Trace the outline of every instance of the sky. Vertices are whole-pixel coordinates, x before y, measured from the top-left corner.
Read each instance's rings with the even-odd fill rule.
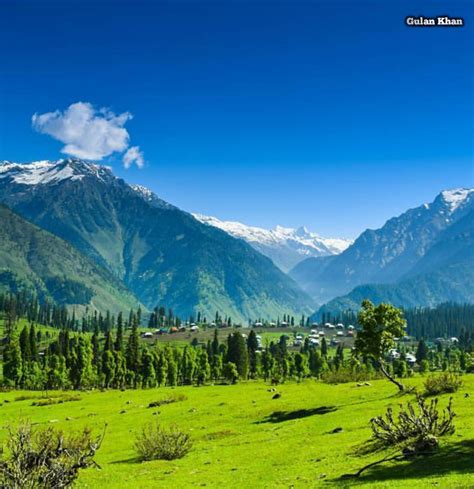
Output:
[[[301,1],[133,1],[1,1],[0,10],[0,159],[23,162],[75,155],[113,166],[115,173],[131,183],[144,184],[166,200],[186,210],[263,227],[304,225],[324,236],[354,238],[366,228],[379,228],[387,219],[430,200],[443,189],[474,185],[474,7],[471,1]],[[408,28],[403,20],[409,15],[429,17],[446,14],[465,18],[464,28]]]

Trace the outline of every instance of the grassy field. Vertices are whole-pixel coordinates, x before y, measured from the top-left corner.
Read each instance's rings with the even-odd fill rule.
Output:
[[[0,393],[1,438],[5,436],[4,426],[21,418],[46,426],[51,423],[66,430],[79,429],[87,424],[99,432],[108,423],[106,436],[97,458],[102,470],[90,469],[81,474],[78,487],[89,488],[219,487],[223,488],[360,487],[394,488],[421,487],[474,488],[474,376],[465,376],[464,386],[454,397],[454,409],[456,413],[456,433],[443,441],[443,449],[437,454],[427,459],[375,467],[357,481],[340,481],[339,477],[383,456],[383,454],[359,455],[359,451],[371,434],[368,424],[371,417],[384,413],[387,406],[413,399],[411,395],[400,397],[387,381],[373,381],[370,386],[358,387],[354,384],[329,385],[309,380],[301,384],[289,383],[277,387],[282,397],[274,400],[270,387],[262,382],[251,382],[228,386],[185,387],[152,389],[143,391],[112,391],[79,393],[82,399],[49,406],[32,406],[32,402],[44,393],[20,392]],[[158,420],[165,425],[174,422],[192,435],[194,446],[191,452],[182,459],[174,461],[139,462],[133,447],[135,434],[145,425]],[[155,408],[147,408],[150,402],[179,394],[186,396],[185,400]],[[422,378],[408,380],[411,385],[421,385]],[[444,407],[449,396],[443,395],[440,402]],[[341,432],[331,433],[335,428],[342,428]]]

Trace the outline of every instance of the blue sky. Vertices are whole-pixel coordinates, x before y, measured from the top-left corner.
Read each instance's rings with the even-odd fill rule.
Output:
[[[125,125],[130,137],[129,146],[138,146],[144,155],[144,167],[123,168],[121,154],[115,152],[101,160],[128,181],[145,185],[182,209],[267,227],[304,225],[326,236],[355,237],[367,227],[377,227],[393,216],[431,199],[443,188],[474,185],[474,102],[473,5],[468,2],[365,1],[361,2],[321,1],[139,2],[5,1],[0,5],[0,158],[17,161],[60,158],[64,144],[32,128],[32,115],[62,110],[79,101],[134,116]],[[404,26],[405,15],[440,15],[463,16],[467,25],[460,29],[415,29]]]

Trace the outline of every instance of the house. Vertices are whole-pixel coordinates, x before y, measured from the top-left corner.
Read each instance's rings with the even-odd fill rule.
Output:
[[[145,338],[153,338],[153,333],[151,332],[144,332],[146,333],[142,333],[142,337]]]
[[[318,346],[320,343],[318,339],[314,338],[310,338],[309,340],[309,344],[312,346]]]
[[[194,325],[190,327],[190,331],[193,332],[197,332],[199,331],[199,327],[195,325]]]
[[[407,353],[406,356],[406,362],[411,366],[413,366],[416,362],[416,358],[413,354]]]
[[[349,325],[347,328],[347,329],[352,331],[356,329],[355,328],[353,325]]]
[[[391,360],[395,360],[400,358],[400,353],[394,348],[395,349],[391,349],[388,354]]]
[[[336,326],[337,329],[344,329],[344,325],[342,323],[338,323]]]
[[[344,336],[344,332],[343,331],[339,331],[336,333],[338,337],[340,337]]]

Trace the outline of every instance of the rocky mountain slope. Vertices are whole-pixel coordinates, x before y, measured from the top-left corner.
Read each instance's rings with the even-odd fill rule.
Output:
[[[349,292],[357,286],[365,284],[389,284],[394,283],[410,275],[416,275],[422,271],[423,264],[429,261],[436,262],[435,258],[430,258],[436,244],[441,242],[450,228],[456,230],[455,225],[474,209],[474,189],[457,189],[441,192],[432,203],[411,209],[399,216],[391,219],[379,230],[367,230],[345,251],[329,260],[308,259],[295,267],[289,274],[318,302],[325,302]],[[455,242],[444,241],[443,248],[455,246]],[[451,253],[448,249],[444,253]]]
[[[274,317],[291,311],[295,313],[307,310],[312,302],[293,280],[284,274],[268,259],[243,242],[214,227],[202,224],[191,215],[165,202],[144,187],[132,186],[114,176],[110,168],[75,159],[21,164],[5,162],[0,165],[0,200],[31,221],[69,242],[83,253],[115,275],[142,302],[148,307],[163,305],[184,316],[200,311],[209,317],[214,317],[216,311],[231,316],[234,320],[245,321],[250,317]]]

